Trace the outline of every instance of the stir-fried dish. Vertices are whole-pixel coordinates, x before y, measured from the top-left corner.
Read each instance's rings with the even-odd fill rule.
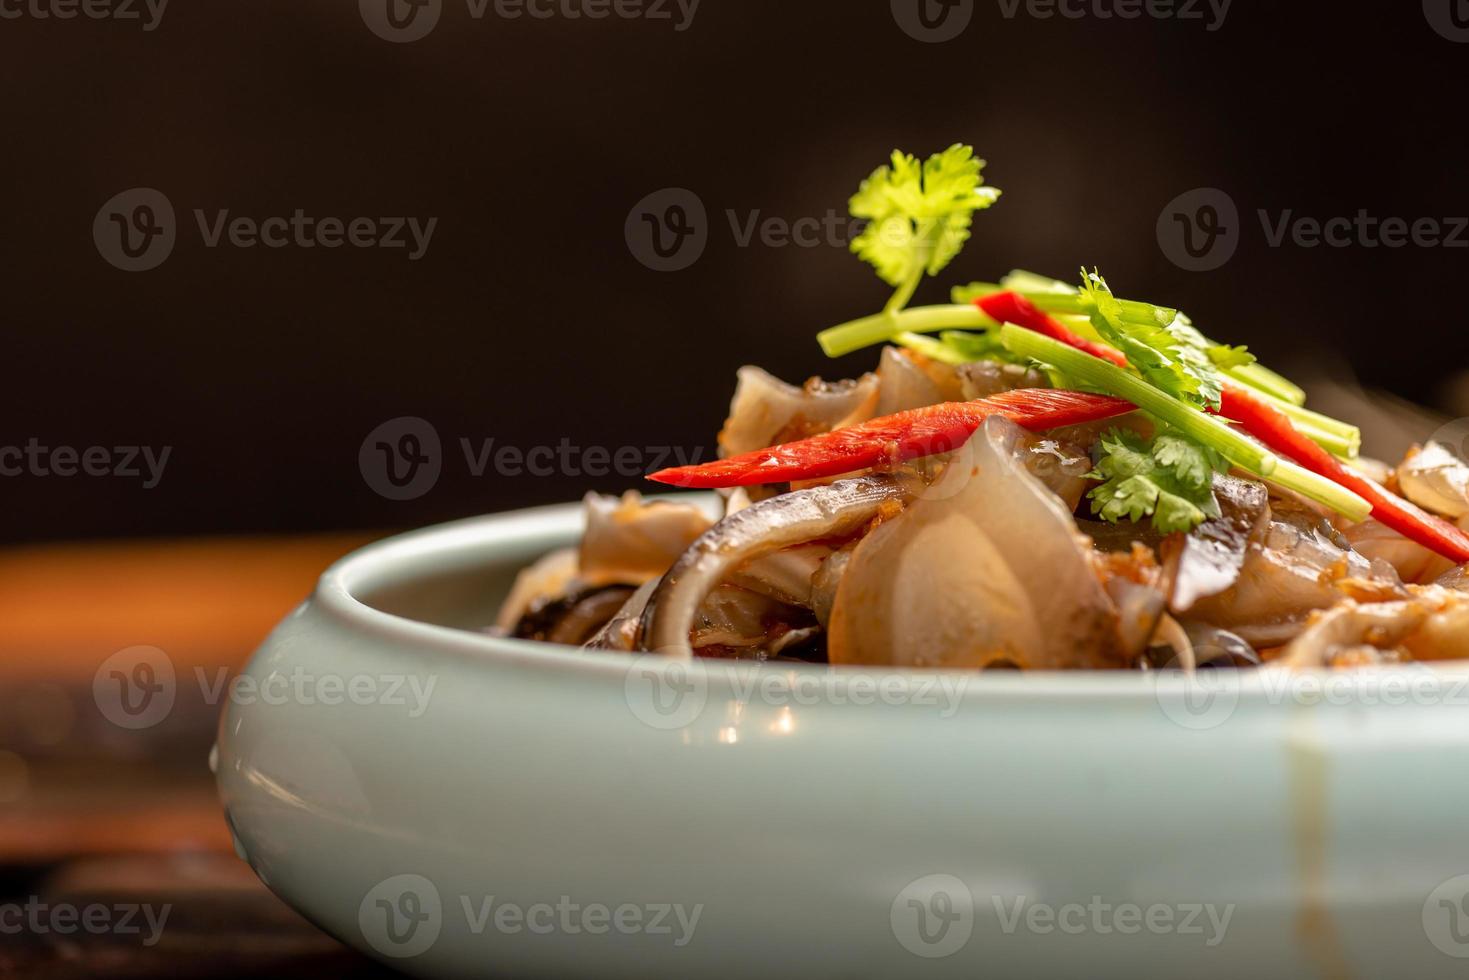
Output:
[[[971,148],[957,145],[924,161],[899,153],[861,184],[850,210],[867,225],[852,247],[896,291],[882,312],[823,331],[817,339],[830,357],[879,346],[876,369],[855,380],[788,385],[755,366],[741,369],[716,461],[651,474],[662,485],[719,490],[718,512],[690,503],[589,495],[581,546],[549,555],[521,574],[496,627],[507,635],[599,649],[723,658],[972,669],[1077,669],[1242,668],[1270,664],[1341,667],[1469,657],[1469,467],[1452,447],[1429,441],[1394,466],[1362,456],[1359,429],[1306,408],[1304,391],[1239,347],[1218,343],[1180,310],[1117,297],[1099,272],[1083,270],[1076,285],[1026,272],[955,288],[947,306],[910,307],[921,280],[946,268],[969,238],[973,216],[998,200]]]

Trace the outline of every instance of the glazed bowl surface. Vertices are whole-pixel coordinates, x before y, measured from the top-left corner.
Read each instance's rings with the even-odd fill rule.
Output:
[[[411,974],[436,977],[1061,976],[1116,977],[1459,976],[1469,951],[1469,673],[1460,667],[1325,676],[1221,671],[1194,680],[1171,674],[964,674],[693,661],[580,651],[495,638],[483,632],[520,567],[579,536],[580,507],[568,505],[458,522],[377,543],[337,563],[256,653],[224,709],[216,760],[220,795],[240,852],[273,891],[334,936]]]

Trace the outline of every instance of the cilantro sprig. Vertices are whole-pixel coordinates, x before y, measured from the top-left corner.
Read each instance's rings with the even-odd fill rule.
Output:
[[[865,179],[848,204],[852,216],[869,222],[850,247],[854,253],[874,266],[881,278],[897,290],[884,311],[894,313],[907,305],[925,275],[937,275],[957,256],[969,237],[974,213],[992,206],[1003,192],[985,185],[982,172],[986,162],[976,157],[972,146],[956,144],[920,163],[915,156],[894,150],[890,164],[881,166]]]
[[[1116,298],[1099,272],[1082,270],[1080,295],[1091,308],[1091,323],[1100,336],[1123,353],[1138,372],[1157,387],[1183,401],[1202,408],[1218,409],[1225,380],[1210,354],[1210,346],[1203,336],[1173,313],[1166,321],[1163,315],[1125,317],[1122,303]]]
[[[1151,520],[1155,529],[1162,533],[1187,532],[1209,519],[1220,517],[1220,506],[1213,490],[1213,474],[1227,472],[1229,465],[1222,455],[1178,433],[1162,430],[1150,441],[1137,432],[1114,428],[1102,437],[1096,468],[1088,477],[1102,482],[1088,494],[1094,514],[1110,522]]]
[[[983,184],[983,162],[969,146],[956,145],[923,161],[900,151],[867,178],[849,202],[853,215],[869,222],[851,248],[895,290],[882,312],[822,331],[817,340],[832,358],[879,343],[896,342],[953,365],[988,358],[1040,364],[1056,382],[1126,398],[1168,429],[1170,437],[1141,451],[1118,439],[1099,465],[1113,468],[1111,513],[1144,511],[1167,527],[1195,523],[1209,515],[1208,499],[1184,478],[1222,459],[1361,520],[1370,510],[1365,500],[1339,484],[1282,459],[1217,416],[1226,382],[1255,389],[1307,436],[1337,455],[1354,457],[1361,443],[1356,428],[1304,409],[1304,391],[1257,363],[1248,350],[1209,341],[1179,310],[1116,297],[1098,271],[1083,272],[1081,287],[1019,271],[998,285],[976,284],[955,290],[951,305],[907,308],[923,278],[948,267],[970,236],[974,213],[993,204],[1001,192]],[[995,292],[1014,292],[1056,323],[1027,328],[998,322],[975,301]],[[1053,338],[1057,324],[1087,340],[1120,349],[1124,366]]]

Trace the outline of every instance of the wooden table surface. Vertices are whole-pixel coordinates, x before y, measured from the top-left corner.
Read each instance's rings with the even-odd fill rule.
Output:
[[[201,667],[210,676],[238,669],[271,627],[308,593],[318,573],[335,558],[379,535],[360,534],[303,538],[259,538],[37,547],[0,551],[0,757],[0,977],[101,977],[394,976],[312,927],[269,893],[235,855],[218,806],[207,762],[219,708],[186,683],[170,716],[148,730],[128,731],[109,723],[93,697],[92,682],[102,662],[117,651],[142,644],[163,649],[182,673]]]

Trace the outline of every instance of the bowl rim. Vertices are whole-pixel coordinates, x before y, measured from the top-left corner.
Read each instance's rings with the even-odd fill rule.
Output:
[[[1050,701],[1065,700],[1155,700],[1162,691],[1186,692],[1198,682],[1177,672],[1085,671],[1038,671],[977,674],[971,671],[876,666],[768,663],[699,659],[678,662],[655,654],[608,651],[589,652],[576,647],[497,636],[413,619],[376,608],[358,596],[367,580],[414,560],[489,552],[513,542],[545,541],[574,535],[583,518],[579,501],[470,517],[397,534],[362,547],[337,560],[322,573],[310,601],[345,630],[409,646],[428,646],[438,653],[469,661],[554,670],[594,678],[624,680],[634,668],[694,670],[715,683],[722,678],[732,685],[762,671],[820,674],[831,679],[826,682],[844,687],[859,678],[879,678],[903,685],[931,684],[935,678],[963,678],[962,698]],[[1231,693],[1247,701],[1268,694],[1262,670],[1229,672]],[[1425,668],[1435,677],[1457,676],[1469,679],[1469,660],[1414,664],[1414,670]],[[1348,686],[1396,672],[1412,677],[1400,667],[1365,668],[1349,673]],[[671,494],[647,498],[710,504],[713,494]],[[1343,672],[1321,669],[1292,672],[1295,678],[1343,678]],[[969,682],[982,675],[983,683]]]

